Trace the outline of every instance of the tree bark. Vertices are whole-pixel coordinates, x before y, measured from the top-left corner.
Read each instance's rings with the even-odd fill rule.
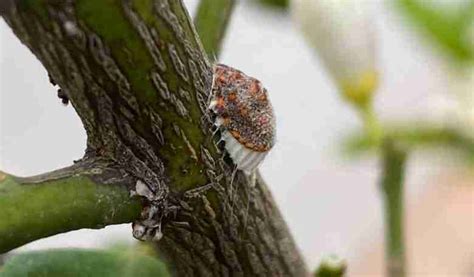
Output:
[[[50,0],[11,1],[3,16],[15,33],[43,64],[52,78],[67,96],[83,122],[88,138],[85,160],[96,158],[110,161],[112,166],[132,177],[126,185],[131,189],[138,180],[144,182],[156,196],[154,203],[163,210],[163,237],[155,246],[169,263],[173,273],[179,276],[306,276],[304,263],[266,185],[259,176],[254,188],[240,171],[233,175],[234,166],[226,159],[213,138],[207,108],[212,79],[212,67],[205,55],[188,14],[181,1],[157,0],[75,0],[60,1]]]

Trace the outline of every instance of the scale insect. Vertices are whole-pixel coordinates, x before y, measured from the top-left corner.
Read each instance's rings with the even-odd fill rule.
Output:
[[[214,74],[209,109],[215,116],[214,126],[221,132],[221,139],[225,144],[225,149],[238,169],[242,171],[248,176],[252,176],[260,164],[274,145],[275,141],[275,119],[272,106],[268,98],[267,91],[257,79],[253,78],[234,68],[221,64],[214,65]]]
[[[256,182],[256,170],[274,145],[275,141],[275,120],[273,110],[267,95],[267,91],[257,79],[248,76],[240,71],[225,65],[217,64],[214,68],[214,75],[208,108],[214,119],[214,125],[221,134],[220,141],[225,142],[225,149],[235,165],[230,184],[231,199],[236,198],[232,193],[232,182],[237,170],[241,170],[249,179],[250,188],[253,188]],[[158,241],[163,237],[162,228],[162,218],[168,213],[164,208],[153,205],[156,196],[144,182],[138,180],[132,193],[146,198],[151,204],[142,211],[141,220],[135,221],[132,227],[134,237],[141,240],[151,240]],[[207,205],[211,209],[207,211],[212,215],[214,211]],[[246,208],[248,215],[249,202]],[[207,185],[206,189],[212,187]],[[246,222],[245,218],[244,227]]]

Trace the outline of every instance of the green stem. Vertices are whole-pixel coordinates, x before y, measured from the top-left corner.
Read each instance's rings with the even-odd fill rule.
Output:
[[[440,148],[444,150],[454,150],[464,157],[468,163],[474,164],[474,139],[467,134],[458,129],[447,126],[434,126],[429,122],[412,122],[409,124],[385,124],[384,131],[384,136],[389,137],[400,143],[403,143],[407,148],[415,150],[423,149]],[[367,133],[357,133],[347,138],[345,144],[345,151],[352,154],[360,154],[365,151],[379,150],[380,145],[374,143]]]
[[[407,152],[388,137],[384,142],[382,149],[383,153],[383,169],[381,183],[382,194],[384,198],[385,218],[386,223],[385,227],[386,241],[386,263],[388,276],[393,277],[405,276],[405,256],[403,218],[404,220],[403,189],[404,172]]]
[[[208,56],[212,60],[216,60],[219,56],[222,43],[226,30],[235,5],[235,0],[201,0],[194,22],[204,48]]]
[[[380,145],[383,135],[382,127],[375,113],[372,104],[367,104],[369,105],[357,107],[359,112],[361,115],[363,122],[365,131],[367,135],[372,142],[377,145]]]
[[[60,174],[45,175],[28,178],[19,178],[0,172],[0,222],[0,253],[4,253],[29,242],[56,234],[83,228],[102,228],[107,225],[131,222],[138,217],[141,207],[138,199],[131,199],[127,190],[124,186],[103,184],[94,180],[94,176],[75,172],[71,174],[64,174],[68,170],[62,170]]]
[[[347,267],[347,265],[346,261],[334,255],[332,255],[324,257],[314,274],[315,277],[341,277],[345,275]]]

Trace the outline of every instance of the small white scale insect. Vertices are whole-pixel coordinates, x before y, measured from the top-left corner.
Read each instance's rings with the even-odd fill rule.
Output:
[[[241,170],[248,176],[252,175],[266,156],[275,143],[275,119],[272,107],[267,95],[267,91],[258,80],[246,75],[240,71],[225,65],[217,64],[214,68],[214,72],[212,88],[212,98],[210,102],[209,109],[216,114],[215,126],[221,131],[221,138],[225,143],[225,147],[237,169]]]

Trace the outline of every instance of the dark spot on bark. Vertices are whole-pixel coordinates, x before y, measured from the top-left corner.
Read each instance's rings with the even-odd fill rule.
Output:
[[[68,105],[69,101],[69,99],[67,95],[64,90],[60,89],[58,89],[57,93],[58,99],[59,97],[64,105]]]

